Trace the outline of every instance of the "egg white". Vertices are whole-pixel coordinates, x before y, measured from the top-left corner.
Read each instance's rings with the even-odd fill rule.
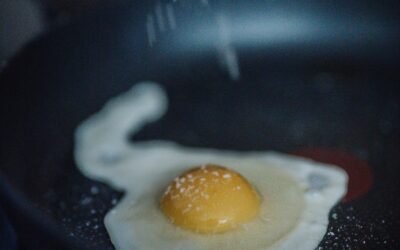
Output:
[[[109,101],[102,110],[85,121],[79,126],[76,132],[75,158],[79,169],[88,177],[105,182],[117,189],[126,192],[122,201],[105,216],[105,224],[114,246],[118,249],[274,249],[315,249],[326,231],[328,223],[328,214],[331,208],[346,193],[347,177],[343,170],[334,166],[315,162],[302,158],[271,152],[250,152],[246,153],[212,149],[196,149],[181,146],[173,142],[163,141],[139,142],[128,142],[128,136],[140,130],[143,125],[158,119],[165,113],[167,106],[167,97],[160,86],[150,82],[138,84],[130,90]],[[165,188],[172,179],[188,168],[207,163],[212,163],[226,166],[240,173],[252,183],[260,193],[262,201],[261,213],[259,217],[237,229],[222,234],[202,235],[183,230],[170,223],[159,208],[159,200]]]

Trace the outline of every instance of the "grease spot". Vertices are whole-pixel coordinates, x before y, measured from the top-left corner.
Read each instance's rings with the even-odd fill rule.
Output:
[[[373,182],[373,174],[370,168],[366,162],[349,153],[334,149],[318,148],[307,148],[295,151],[292,154],[312,159],[319,162],[337,165],[346,171],[349,177],[348,190],[346,195],[342,201],[347,202],[361,197],[367,193],[371,186]]]

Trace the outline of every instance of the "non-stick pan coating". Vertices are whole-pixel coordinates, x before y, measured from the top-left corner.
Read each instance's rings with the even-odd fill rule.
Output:
[[[328,232],[321,244],[322,249],[398,249],[400,228],[399,208],[400,146],[400,95],[397,87],[399,76],[394,66],[398,61],[398,50],[381,56],[363,55],[326,54],[320,57],[306,55],[317,52],[310,47],[280,48],[273,52],[254,53],[254,48],[239,50],[241,79],[233,82],[220,65],[215,52],[194,47],[193,52],[175,53],[168,50],[172,38],[167,38],[160,45],[150,48],[147,41],[145,25],[135,25],[138,19],[146,20],[146,12],[132,4],[101,9],[69,25],[59,28],[30,45],[13,60],[1,76],[1,154],[2,202],[15,226],[22,246],[27,249],[50,249],[79,245],[89,249],[113,249],[102,221],[106,212],[115,205],[122,194],[111,189],[107,185],[89,180],[78,171],[73,160],[73,132],[79,123],[101,108],[104,102],[141,80],[153,80],[165,86],[170,99],[170,108],[166,116],[145,128],[131,140],[165,139],[176,141],[186,146],[222,148],[236,150],[276,150],[290,153],[305,148],[322,148],[343,151],[368,163],[373,173],[374,183],[366,195],[350,202],[338,204],[331,213]]]

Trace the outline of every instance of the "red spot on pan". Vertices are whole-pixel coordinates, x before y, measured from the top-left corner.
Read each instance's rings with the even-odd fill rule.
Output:
[[[346,195],[343,199],[344,202],[350,201],[360,197],[367,193],[371,186],[373,181],[373,176],[372,172],[370,168],[366,162],[350,154],[342,151],[330,149],[318,148],[307,148],[292,152],[295,156],[296,155],[312,159],[319,162],[333,164],[338,166],[344,169],[347,173],[349,177],[348,186],[348,190]]]

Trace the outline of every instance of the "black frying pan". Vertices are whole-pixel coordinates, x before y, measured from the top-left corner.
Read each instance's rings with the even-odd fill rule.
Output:
[[[399,153],[400,110],[399,75],[395,66],[399,63],[399,2],[348,1],[241,1],[228,3],[224,1],[162,2],[145,4],[126,2],[100,7],[67,25],[59,27],[32,43],[12,60],[0,76],[1,87],[1,207],[5,209],[17,233],[19,246],[24,249],[113,249],[102,221],[105,214],[122,195],[103,184],[87,179],[79,173],[72,158],[74,129],[83,120],[98,110],[107,100],[142,80],[153,80],[164,85],[170,97],[170,109],[165,117],[141,131],[133,140],[164,139],[173,140],[185,145],[243,150],[276,150],[290,153],[307,148],[340,151],[368,164],[373,174],[374,182],[367,193],[348,202],[341,202],[331,211],[329,232],[319,246],[324,249],[398,249],[400,228],[399,207]],[[172,7],[176,26],[169,20]],[[237,56],[238,61],[231,60],[232,54]]]

